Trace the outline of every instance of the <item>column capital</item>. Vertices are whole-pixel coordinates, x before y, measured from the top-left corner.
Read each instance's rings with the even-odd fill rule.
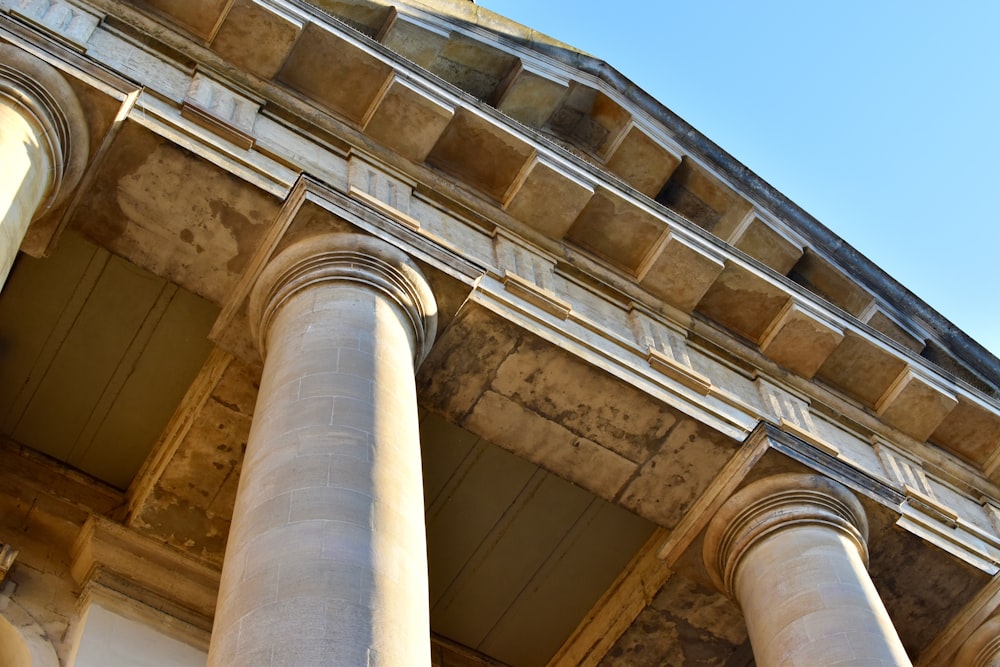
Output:
[[[251,333],[262,356],[266,356],[270,323],[283,304],[294,295],[316,286],[333,282],[353,283],[379,292],[397,305],[409,323],[415,363],[419,363],[429,351],[435,337],[437,321],[437,306],[431,287],[415,263],[401,250],[375,237],[349,233],[329,233],[301,240],[286,248],[269,262],[257,280],[250,295],[249,314]]]
[[[1000,616],[994,616],[981,624],[969,637],[963,644],[957,654],[953,664],[960,667],[993,667],[1000,664]]]
[[[867,541],[868,525],[864,509],[856,497],[844,486],[824,476],[813,474],[785,473],[759,480],[738,491],[720,508],[707,529],[703,553],[704,561],[709,574],[718,589],[735,598],[735,578],[741,560],[758,542],[779,531],[804,526],[822,526],[846,536],[856,547],[864,564],[868,562]]]
[[[0,44],[0,96],[21,110],[38,128],[46,144],[45,148],[50,157],[52,166],[52,181],[43,200],[36,210],[35,217],[60,204],[79,182],[89,155],[89,132],[86,117],[75,93],[64,77],[51,65],[13,45]]]

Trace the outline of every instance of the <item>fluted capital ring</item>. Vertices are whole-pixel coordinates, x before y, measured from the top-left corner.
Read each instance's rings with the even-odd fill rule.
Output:
[[[856,497],[844,486],[826,477],[812,474],[788,473],[773,476],[754,482],[733,495],[720,509],[710,523],[706,534],[703,555],[706,568],[715,585],[729,596],[734,597],[735,578],[740,561],[755,544],[779,531],[802,526],[823,526],[847,536],[856,546],[864,564],[868,562],[867,541],[868,526],[864,509]]]
[[[971,667],[993,667],[1000,663],[1000,616],[994,616],[980,625],[964,643],[956,656],[954,664]]]
[[[284,303],[297,294],[317,285],[338,282],[352,283],[376,290],[395,303],[407,319],[413,344],[414,361],[416,365],[425,357],[433,342],[437,324],[437,306],[432,290],[420,270],[403,251],[375,237],[348,233],[331,233],[312,237],[294,243],[271,260],[259,277],[250,295],[249,312],[251,332],[262,355],[266,356],[268,334],[271,322]]]
[[[0,97],[20,109],[22,114],[33,122],[44,138],[53,168],[52,181],[45,200],[38,207],[36,217],[59,204],[79,182],[89,155],[89,131],[84,112],[73,89],[55,68],[36,57],[12,45],[0,45]]]

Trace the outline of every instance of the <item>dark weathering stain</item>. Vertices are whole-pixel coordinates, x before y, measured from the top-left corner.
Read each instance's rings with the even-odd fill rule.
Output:
[[[124,179],[135,175],[152,156],[161,142],[151,135],[137,131],[127,124],[116,143],[117,150],[113,150],[104,162],[103,172],[80,203],[73,218],[72,226],[79,229],[99,244],[111,245],[125,233],[130,221],[121,209],[118,199],[118,184]],[[141,149],[129,149],[137,143],[144,145]]]
[[[244,270],[256,246],[258,235],[255,223],[245,215],[235,210],[223,199],[212,199],[209,203],[211,211],[216,215],[223,226],[231,233],[237,244],[237,253],[227,263],[226,268],[230,273],[239,274]],[[253,212],[259,217],[259,213]]]

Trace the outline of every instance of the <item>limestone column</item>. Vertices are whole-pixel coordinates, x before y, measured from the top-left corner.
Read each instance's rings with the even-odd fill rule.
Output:
[[[78,182],[88,155],[88,133],[86,121],[78,100],[66,80],[50,65],[12,45],[0,45],[0,174],[0,288],[4,284],[18,250],[32,221],[58,204]]]
[[[849,490],[833,480],[812,474],[782,474],[754,482],[731,497],[713,518],[706,534],[704,555],[707,568],[716,585],[737,601],[744,613],[757,667],[820,667],[831,665],[897,666],[911,664],[867,571],[867,520],[862,506]]]
[[[1000,616],[996,616],[989,619],[979,626],[965,642],[957,654],[953,664],[957,667],[1000,667]]]
[[[242,470],[225,560],[208,662],[209,666],[281,666],[406,667],[430,664],[428,589],[421,466],[414,369],[431,344],[437,320],[434,296],[419,270],[403,253],[379,239],[351,234],[329,234],[302,241],[285,250],[266,267],[250,296],[250,323],[266,362]]]

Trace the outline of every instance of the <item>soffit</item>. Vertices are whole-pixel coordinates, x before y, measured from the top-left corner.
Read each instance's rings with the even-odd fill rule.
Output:
[[[218,311],[209,303],[69,233],[51,258],[41,260],[20,256],[0,298],[0,365],[3,369],[0,397],[3,433],[18,442],[56,458],[118,488],[127,488],[209,351],[206,334]]]

